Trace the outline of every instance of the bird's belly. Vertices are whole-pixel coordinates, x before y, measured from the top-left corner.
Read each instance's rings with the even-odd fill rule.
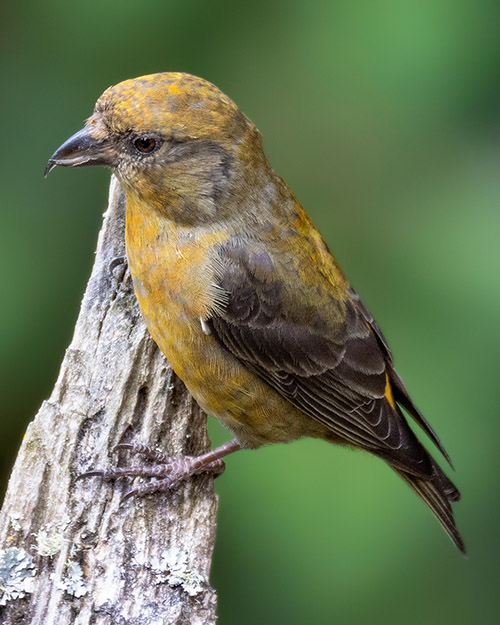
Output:
[[[223,425],[229,429],[244,447],[257,447],[265,443],[287,442],[306,436],[323,436],[325,429],[292,405],[223,348],[203,327],[200,319],[193,317],[193,307],[185,298],[182,292],[172,292],[165,288],[160,299],[158,293],[150,293],[145,283],[133,278],[137,296],[147,326],[153,338],[169,361],[176,374],[181,378],[192,395],[204,411],[220,420]]]
[[[127,206],[126,235],[128,260],[136,294],[145,322],[153,338],[169,361],[173,369],[205,412],[218,418],[235,436],[242,445],[254,448],[266,443],[290,441],[305,436],[324,436],[325,428],[296,408],[253,373],[219,344],[202,326],[202,320],[209,317],[213,308],[213,292],[208,288],[215,280],[209,264],[210,249],[214,242],[226,238],[224,234],[202,233],[182,238],[174,229],[168,232],[153,214],[144,214],[137,205],[129,202]]]

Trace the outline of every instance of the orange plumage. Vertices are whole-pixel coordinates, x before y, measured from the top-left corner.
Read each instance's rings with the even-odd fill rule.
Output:
[[[111,167],[125,188],[127,196],[126,235],[127,255],[137,297],[150,333],[204,411],[217,417],[234,435],[236,440],[195,460],[172,461],[165,470],[163,482],[143,485],[132,492],[142,494],[170,486],[177,480],[212,464],[236,449],[312,436],[366,450],[386,460],[430,507],[460,549],[465,550],[449,504],[459,498],[458,491],[409,428],[401,410],[401,406],[424,428],[447,458],[439,439],[414,405],[395,370],[389,348],[377,325],[350,285],[313,223],[286,184],[273,170],[264,155],[260,133],[228,97],[203,79],[179,73],[164,73],[128,80],[104,92],[85,128],[61,146],[49,161],[48,170],[57,165],[75,166],[99,164]]]

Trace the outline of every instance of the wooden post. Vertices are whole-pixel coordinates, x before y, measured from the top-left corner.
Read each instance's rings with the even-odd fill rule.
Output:
[[[126,263],[115,260],[124,255],[124,193],[116,180],[112,179],[109,204],[99,238],[94,267],[84,296],[72,343],[67,350],[52,394],[29,425],[11,476],[0,518],[0,624],[5,625],[114,625],[215,624],[216,595],[208,580],[215,535],[217,501],[210,474],[196,476],[169,493],[128,501],[120,507],[120,498],[131,486],[129,478],[111,484],[94,477],[75,482],[76,476],[90,468],[104,468],[118,461],[114,448],[120,442],[137,442],[156,447],[171,456],[200,454],[209,448],[205,417],[148,334],[139,312]]]

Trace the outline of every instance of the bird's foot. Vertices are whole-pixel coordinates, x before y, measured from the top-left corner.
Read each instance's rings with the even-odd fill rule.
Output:
[[[105,481],[111,481],[121,477],[130,477],[153,478],[153,481],[144,482],[127,492],[122,498],[121,503],[134,496],[140,497],[157,492],[169,490],[176,487],[180,482],[192,476],[205,472],[213,472],[216,478],[224,472],[225,466],[222,457],[240,448],[234,440],[217,449],[196,457],[188,456],[172,459],[162,453],[141,444],[127,443],[120,444],[114,449],[124,450],[145,456],[151,463],[141,465],[90,470],[78,476],[78,479],[96,476]]]
[[[110,261],[109,265],[109,269],[110,273],[114,273],[115,269],[123,265],[123,269],[126,270],[128,266],[127,256],[115,256],[112,261]]]

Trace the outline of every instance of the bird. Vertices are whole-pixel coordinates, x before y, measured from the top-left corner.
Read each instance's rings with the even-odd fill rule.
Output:
[[[172,488],[181,480],[205,470],[220,471],[225,456],[236,451],[311,437],[369,452],[385,461],[427,504],[460,551],[466,550],[454,519],[452,504],[460,499],[460,493],[410,427],[404,413],[414,419],[451,465],[450,459],[435,431],[416,407],[395,368],[393,356],[381,330],[346,277],[317,228],[291,190],[266,159],[260,131],[227,95],[203,78],[180,72],[163,72],[126,80],[105,90],[83,128],[61,145],[48,161],[45,176],[55,167],[108,166],[126,190],[126,254],[135,292],[148,331],[201,408],[221,422],[235,437],[221,446],[198,457],[169,458],[142,445],[130,443],[121,446],[146,456],[153,464],[88,471],[84,476],[98,475],[108,480],[124,475],[157,478],[140,484],[127,495],[140,496]]]

